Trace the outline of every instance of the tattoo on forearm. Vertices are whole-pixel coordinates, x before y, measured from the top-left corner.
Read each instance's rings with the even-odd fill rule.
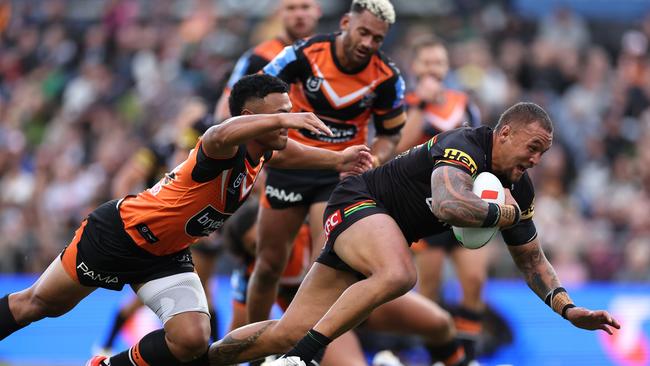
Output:
[[[212,345],[209,351],[209,360],[210,366],[217,366],[228,365],[240,362],[246,361],[239,358],[243,352],[247,350],[256,343],[261,336],[274,322],[269,322],[265,324],[253,334],[243,339],[238,339],[234,338],[230,335],[228,335],[222,340]]]
[[[529,287],[543,300],[548,292],[561,285],[553,268],[546,258],[539,245],[528,244],[525,248],[521,247],[511,247],[510,249],[513,258],[517,266],[522,272]]]
[[[479,227],[485,219],[488,211],[488,204],[472,193],[472,178],[466,173],[454,168],[445,166],[434,170],[431,181],[432,191],[432,209],[435,215],[449,224],[458,226],[475,227]]]

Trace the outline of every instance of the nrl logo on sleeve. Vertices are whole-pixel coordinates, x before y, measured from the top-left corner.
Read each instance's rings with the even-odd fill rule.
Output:
[[[315,92],[319,90],[323,80],[321,77],[314,76],[310,76],[306,81],[306,86],[307,90],[311,92]]]
[[[456,161],[469,168],[471,175],[474,175],[477,171],[477,166],[471,156],[464,152],[460,150],[451,148],[446,148],[444,152],[444,158],[450,160]]]

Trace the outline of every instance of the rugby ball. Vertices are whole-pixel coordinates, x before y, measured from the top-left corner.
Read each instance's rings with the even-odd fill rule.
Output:
[[[482,172],[475,178],[472,192],[487,202],[502,204],[505,202],[505,192],[498,178],[493,174],[489,172]],[[482,247],[489,242],[499,229],[496,227],[480,228],[474,227],[459,227],[453,226],[452,228],[456,238],[462,246],[471,249],[477,249]]]

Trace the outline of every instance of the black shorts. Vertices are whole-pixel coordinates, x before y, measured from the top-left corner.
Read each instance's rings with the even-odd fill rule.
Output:
[[[327,201],[331,193],[339,181],[339,172],[328,170],[300,170],[278,169],[268,168],[264,193],[263,203],[267,207],[275,209],[281,209],[298,206],[308,206],[314,203]]]
[[[121,290],[125,284],[138,284],[180,273],[193,272],[194,268],[191,254],[188,248],[172,254],[163,256],[156,256],[137,246],[124,229],[117,205],[118,201],[114,200],[105,203],[96,208],[82,223],[70,244],[64,249],[60,255],[64,268],[69,275],[83,285],[93,287],[100,287],[112,290]]]
[[[331,194],[324,216],[324,228],[327,238],[326,244],[320,254],[316,261],[320,263],[339,270],[348,271],[354,273],[360,278],[364,278],[365,276],[353,269],[341,259],[335,252],[333,248],[336,240],[338,236],[353,224],[361,219],[372,215],[381,213],[389,215],[389,213],[369,192],[366,184],[364,180],[361,176],[353,176],[342,181]]]
[[[458,248],[462,248],[462,247],[457,240],[454,235],[452,230],[446,230],[446,231],[426,237],[420,239],[425,243],[427,247],[432,248],[441,248],[448,252]]]

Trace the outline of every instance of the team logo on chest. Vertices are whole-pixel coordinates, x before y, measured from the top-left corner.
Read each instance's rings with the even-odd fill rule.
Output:
[[[220,228],[229,216],[220,212],[210,205],[207,206],[188,220],[185,226],[185,230],[188,235],[196,237],[201,236],[207,236]]]
[[[306,87],[309,92],[317,92],[320,88],[322,84],[324,78],[320,77],[311,75],[307,80],[305,84]]]

